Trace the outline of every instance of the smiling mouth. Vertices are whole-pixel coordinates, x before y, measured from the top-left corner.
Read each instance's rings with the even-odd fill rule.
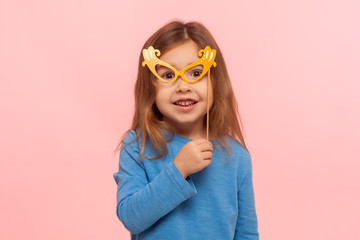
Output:
[[[189,106],[197,104],[199,102],[193,101],[178,101],[180,102],[175,102],[172,104],[179,106]]]

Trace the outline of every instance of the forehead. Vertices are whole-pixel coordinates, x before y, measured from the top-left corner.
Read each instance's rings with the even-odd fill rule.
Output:
[[[183,43],[182,43],[171,48],[164,53],[161,54],[159,58],[163,61],[164,61],[173,66],[179,69],[181,69],[190,64],[199,60],[198,51],[200,50],[196,43],[192,41],[188,41]]]

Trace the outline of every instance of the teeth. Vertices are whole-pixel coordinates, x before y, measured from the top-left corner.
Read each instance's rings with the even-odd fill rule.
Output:
[[[176,105],[179,105],[186,106],[194,104],[194,101],[182,101],[180,102],[176,102]]]

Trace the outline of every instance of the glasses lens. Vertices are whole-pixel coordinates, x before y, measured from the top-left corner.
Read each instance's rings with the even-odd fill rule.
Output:
[[[189,81],[190,82],[194,82],[200,79],[203,75],[203,66],[201,65],[197,65],[195,66],[190,68],[185,71],[184,75],[185,79]]]
[[[162,65],[157,65],[156,67],[156,71],[158,75],[159,75],[161,79],[165,81],[169,81],[173,80],[175,76],[175,72],[171,69]]]

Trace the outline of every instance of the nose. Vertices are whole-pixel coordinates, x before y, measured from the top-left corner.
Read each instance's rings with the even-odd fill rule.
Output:
[[[186,82],[182,80],[180,76],[177,80],[178,83],[176,88],[176,92],[192,92],[193,90],[192,86],[191,85],[191,84]]]

